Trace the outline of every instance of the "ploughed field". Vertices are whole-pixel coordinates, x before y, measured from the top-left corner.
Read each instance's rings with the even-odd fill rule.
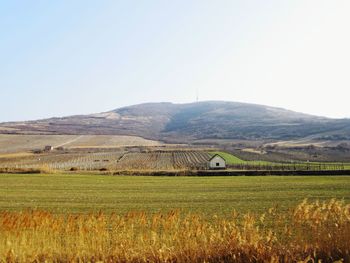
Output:
[[[212,154],[205,151],[182,151],[162,151],[136,152],[120,149],[108,151],[76,151],[62,152],[54,151],[49,153],[35,154],[21,156],[0,157],[0,168],[17,169],[67,170],[119,170],[158,170],[205,169]]]
[[[209,218],[215,214],[219,216],[230,216],[233,210],[240,212],[262,212],[272,207],[276,206],[285,211],[307,198],[311,201],[320,200],[328,200],[332,198],[343,199],[349,203],[350,199],[350,177],[344,176],[307,176],[231,177],[153,177],[131,176],[84,175],[76,174],[30,174],[0,174],[0,210],[20,210],[31,208],[49,210],[57,213],[101,211],[122,214],[132,211],[142,211],[151,212],[168,211],[174,209],[181,209],[185,212],[202,213]]]

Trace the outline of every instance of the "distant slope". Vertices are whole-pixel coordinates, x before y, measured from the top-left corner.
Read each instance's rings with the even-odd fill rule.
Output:
[[[31,151],[35,149],[43,149],[46,145],[50,145],[56,148],[58,147],[71,148],[110,148],[114,147],[137,146],[158,146],[162,144],[158,142],[144,139],[139,137],[131,136],[105,135],[16,135],[0,134],[0,155],[5,154],[22,152]]]
[[[350,119],[332,119],[299,113],[279,108],[244,103],[215,101],[202,102],[183,104],[161,103],[149,103],[120,108],[109,112],[89,115],[82,115],[33,121],[6,123],[0,124],[0,133],[17,134],[94,134],[117,135],[135,135],[150,139],[176,141],[188,141],[195,139],[267,139],[285,140],[302,138],[311,136],[316,139],[339,140],[345,140],[350,139]]]

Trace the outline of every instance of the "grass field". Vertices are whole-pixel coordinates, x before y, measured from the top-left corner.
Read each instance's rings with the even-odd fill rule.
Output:
[[[213,154],[218,154],[225,159],[226,163],[229,165],[245,164],[252,165],[278,165],[281,164],[276,162],[260,161],[262,160],[247,161],[243,160],[236,156],[230,153],[225,152],[221,151],[216,151],[212,152],[209,153]]]
[[[210,154],[214,155],[217,154],[221,156],[221,157],[225,159],[226,163],[230,165],[239,164],[243,164],[248,162],[243,160],[242,160],[235,156],[231,154],[224,152],[218,151],[210,152]]]
[[[17,175],[1,174],[0,182],[0,262],[242,262],[349,262],[350,209],[350,176],[322,176],[234,177],[152,177],[63,174],[53,174]],[[331,198],[344,199],[345,203]],[[133,211],[144,211],[147,213],[133,213]],[[309,202],[301,202],[305,198],[309,198]],[[40,209],[32,211],[25,208]],[[231,213],[234,209],[240,213]],[[311,203],[316,200],[325,201]]]
[[[150,212],[167,211],[175,208],[179,208],[186,212],[202,213],[209,217],[215,214],[228,217],[234,208],[239,212],[246,212],[250,211],[259,213],[277,205],[283,210],[287,210],[306,198],[313,200],[328,200],[332,198],[345,199],[348,203],[350,199],[350,177],[332,176],[308,176],[301,177],[297,176],[259,177],[140,177],[122,176],[70,175],[57,174],[47,175],[40,174],[32,175],[0,174],[0,210],[22,210],[28,208],[35,208],[49,210],[56,213],[103,211],[108,212],[114,212],[123,214],[129,211],[143,211]]]
[[[252,161],[247,161],[243,160],[232,154],[226,152],[218,151],[217,151],[210,152],[211,155],[218,154],[225,159],[226,163],[229,165],[254,165],[269,166],[276,167],[282,165],[282,164],[283,163],[274,162],[262,161],[258,160]],[[297,162],[299,163],[287,164],[283,164],[283,165],[293,167],[304,167],[307,165],[318,168],[319,165],[322,169],[330,170],[339,169],[339,167],[343,168],[344,169],[350,169],[350,163],[330,162]]]

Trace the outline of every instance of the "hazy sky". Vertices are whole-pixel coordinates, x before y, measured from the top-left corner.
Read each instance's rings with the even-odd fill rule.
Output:
[[[263,0],[226,0],[200,0],[194,1],[186,0],[166,1],[140,0],[108,1],[66,0],[54,1],[38,0],[0,1],[0,121],[34,119],[55,116],[101,112],[132,104],[161,101],[182,102],[194,102],[198,91],[200,100],[226,100],[256,103],[282,107],[302,112],[333,117],[350,117],[350,0]]]

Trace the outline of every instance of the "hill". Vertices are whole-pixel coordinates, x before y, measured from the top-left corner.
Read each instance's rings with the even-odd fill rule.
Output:
[[[234,139],[255,140],[259,139],[270,140],[290,140],[308,137],[309,138],[327,140],[350,140],[350,119],[333,119],[309,115],[279,108],[253,104],[233,102],[215,101],[200,102],[184,104],[162,103],[149,103],[120,108],[107,112],[88,115],[81,115],[32,121],[0,123],[0,133],[11,134],[91,134],[118,135],[134,135],[157,140],[176,141],[190,141],[196,139]]]

